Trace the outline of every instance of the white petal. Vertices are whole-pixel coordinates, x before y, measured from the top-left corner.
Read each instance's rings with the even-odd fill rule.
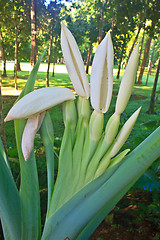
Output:
[[[121,114],[125,109],[131,95],[135,81],[137,68],[138,64],[138,55],[139,51],[138,46],[139,48],[138,43],[137,45],[133,51],[130,57],[124,74],[122,79],[118,95],[116,105],[116,110],[117,114]]]
[[[96,111],[105,113],[108,110],[110,103],[112,95],[113,81],[113,71],[114,57],[112,41],[111,39],[110,32],[108,32],[103,40],[98,47],[95,54],[92,66],[91,77],[90,81],[91,83],[91,103],[93,107]]]
[[[15,104],[10,110],[7,116],[4,121],[9,121],[15,119],[29,118],[31,116],[49,109],[50,108],[54,106],[67,100],[71,100],[76,98],[75,97],[72,91],[66,88],[60,87],[50,87],[46,88],[42,88],[34,91],[26,95]]]
[[[25,160],[27,161],[29,159],[31,152],[33,148],[34,140],[36,132],[38,131],[41,125],[46,112],[42,112],[42,113],[35,115],[27,120],[26,126],[25,126],[22,138],[22,152]]]
[[[79,95],[88,99],[89,95],[89,85],[87,75],[86,75],[84,66],[81,54],[78,47],[76,42],[72,34],[65,25],[66,24],[62,23],[61,34],[61,45],[65,63],[66,65],[69,76],[78,95]]]
[[[137,119],[138,116],[141,109],[141,106],[137,111],[132,114],[132,115],[126,122],[120,131],[117,137],[116,138],[116,139],[111,152],[111,157],[114,157],[118,152],[124,144],[129,136]]]

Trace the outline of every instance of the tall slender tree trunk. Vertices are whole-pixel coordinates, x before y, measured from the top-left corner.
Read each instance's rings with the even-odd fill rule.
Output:
[[[144,39],[145,33],[145,29],[144,29],[142,38],[140,50],[138,64],[138,69],[140,65],[140,63],[141,58],[143,47]],[[138,70],[137,69],[137,71],[138,71]]]
[[[5,77],[7,77],[6,64],[6,58],[4,56],[3,63],[3,72],[2,76]]]
[[[36,42],[36,2],[35,0],[31,0],[31,57],[30,61],[31,67],[32,69],[35,64],[36,62],[37,49]]]
[[[1,87],[1,76],[0,79],[0,135],[5,151],[7,156],[7,147],[5,135],[4,121],[3,112],[3,104],[2,100]]]
[[[16,34],[15,43],[15,60],[14,71],[14,75],[15,89],[19,88],[17,86],[17,74],[18,60],[18,43],[17,39],[18,37],[17,33],[17,29],[15,29],[15,36]]]
[[[160,55],[159,57],[157,67],[155,78],[153,87],[151,96],[149,108],[147,112],[148,113],[149,113],[153,114],[154,112],[155,98],[156,93],[156,89],[158,81],[158,77],[160,68]]]
[[[48,52],[48,65],[46,77],[46,87],[49,87],[49,72],[50,68],[51,56],[51,52],[53,40],[53,31],[54,27],[53,22],[51,26],[50,36],[50,40]]]
[[[3,37],[1,30],[0,29],[0,35],[1,49],[2,58],[3,64],[3,71],[2,76],[7,77],[6,66],[6,60],[4,48]],[[1,25],[0,28],[1,29]]]
[[[21,71],[21,68],[19,59],[18,58],[17,67],[17,71]]]
[[[89,72],[89,66],[91,54],[92,48],[92,43],[90,43],[88,52],[87,56],[86,67],[86,74],[90,73]]]
[[[107,3],[108,0],[104,0],[103,5],[102,3],[102,8],[100,10],[100,14],[99,29],[99,33],[98,42],[100,45],[101,40],[102,42],[103,30],[103,24],[104,12],[104,8]]]
[[[145,85],[147,86],[149,78],[150,73],[151,73],[152,64],[151,57],[149,60],[148,69],[146,81]]]
[[[13,16],[14,25],[15,31],[15,50],[14,55],[15,59],[14,70],[14,81],[15,89],[17,89],[17,73],[18,57],[18,35],[17,20],[17,16],[16,11],[14,11]],[[14,7],[15,5],[15,0],[14,2]]]
[[[150,36],[147,41],[145,50],[143,59],[140,72],[138,80],[138,83],[141,84],[142,83],[142,79],[145,67],[148,55],[149,51],[152,38]]]
[[[56,61],[57,60],[53,59],[53,66],[52,77],[54,77],[55,71],[55,65]]]
[[[142,24],[140,24],[138,30],[138,31],[135,37],[134,41],[130,50],[129,53],[127,61],[127,63],[133,50],[136,42],[137,40],[142,27]]]
[[[151,43],[151,50],[152,48],[151,55],[149,57],[148,71],[147,74],[146,85],[145,83],[146,87],[148,82],[149,76],[150,74],[151,76],[152,64],[153,64],[152,61],[155,48],[155,40],[152,45]]]
[[[121,67],[122,59],[122,55],[119,61],[118,67],[117,78],[118,79],[119,79]]]
[[[137,81],[137,76],[140,65],[140,63],[142,52],[144,40],[145,32],[145,27],[144,29],[141,43],[139,56],[138,65],[137,72],[135,80],[135,84]]]

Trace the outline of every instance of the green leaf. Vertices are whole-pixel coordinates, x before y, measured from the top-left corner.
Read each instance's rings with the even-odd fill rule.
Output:
[[[3,148],[1,141],[0,142],[0,149],[1,147],[0,154],[0,187],[1,191],[0,200],[0,217],[2,222],[3,232],[6,240],[20,240],[21,238],[21,203],[19,195],[18,190],[15,183],[10,169],[4,157]]]
[[[21,146],[22,136],[26,122],[26,120],[24,119],[18,119],[14,121],[15,127],[15,132],[18,152],[20,164],[20,173],[21,177],[20,192],[20,196],[22,204],[22,239],[25,240],[29,240],[27,239],[34,240],[40,238],[41,230],[40,197],[39,191],[38,176],[35,157],[33,151],[31,154],[30,158],[26,163],[25,161],[22,153]],[[44,52],[39,59],[35,65],[31,73],[23,90],[17,100],[17,101],[30,92],[33,91],[36,78],[39,66],[42,59],[45,53],[46,52]]]
[[[51,117],[50,119],[50,114],[47,112],[44,118],[43,122],[41,126],[40,131],[41,136],[45,150],[47,163],[47,167],[48,183],[48,209],[49,207],[49,206],[51,198],[53,192],[54,184],[54,151],[53,147],[54,137],[54,132]]]
[[[17,99],[16,102],[22,98],[24,96],[30,92],[33,91],[35,82],[37,75],[37,74],[41,61],[43,58],[46,52],[46,50],[45,50],[36,63],[30,74],[28,79],[26,83],[24,88],[23,89],[21,93]]]

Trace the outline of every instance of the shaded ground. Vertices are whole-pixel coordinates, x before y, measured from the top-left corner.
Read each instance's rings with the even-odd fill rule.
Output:
[[[89,239],[90,240],[147,240],[160,240],[160,214],[156,215],[148,210],[153,201],[152,197],[152,193],[147,191],[138,190],[132,194],[125,195],[122,199],[118,204],[118,210],[114,209],[102,222],[96,230]],[[124,208],[120,208],[123,206],[128,206]]]

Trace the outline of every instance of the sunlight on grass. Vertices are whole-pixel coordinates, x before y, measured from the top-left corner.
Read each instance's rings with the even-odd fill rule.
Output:
[[[53,68],[53,64],[51,64],[50,69],[49,83],[51,87],[56,86],[67,87],[73,90],[73,87],[67,72],[66,67],[64,64],[56,64],[55,67],[55,73],[53,78],[52,76]],[[147,71],[145,71],[142,84],[136,84],[134,88],[134,94],[145,95],[148,97],[150,96],[152,90],[155,73],[155,69],[152,70],[152,74],[153,75],[149,76],[149,80],[147,86],[145,84],[147,76]],[[2,93],[3,95],[3,90],[7,91],[8,88],[14,88],[14,61],[9,61],[11,62],[7,62],[6,66],[7,70],[7,77],[2,77]],[[18,72],[18,78],[17,80],[18,90],[22,90],[28,78],[30,70],[30,63],[26,62],[22,62],[21,65],[21,72]],[[41,63],[37,77],[37,79],[35,85],[35,89],[45,87],[46,85],[46,81],[47,63]],[[116,90],[120,84],[121,79],[124,73],[124,69],[121,69],[120,78],[116,79],[117,74],[118,70],[117,68],[114,68],[113,72],[114,76],[114,85],[113,96],[116,96],[117,92],[117,90]],[[91,67],[90,65],[89,71],[88,80],[90,80]],[[159,89],[160,87],[160,83],[158,83],[157,89]],[[2,63],[0,63],[1,68],[2,70]],[[19,93],[18,91],[17,94]]]

